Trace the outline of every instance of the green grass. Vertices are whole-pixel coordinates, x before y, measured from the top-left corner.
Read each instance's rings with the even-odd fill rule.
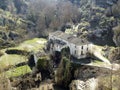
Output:
[[[47,40],[42,38],[36,38],[29,40],[25,41],[18,46],[10,48],[7,49],[12,49],[25,50],[29,52],[31,51],[38,52],[40,52],[38,51],[42,52],[46,42],[47,42]],[[11,54],[6,54],[6,52],[5,54],[6,49],[4,49],[0,51],[4,52],[4,55],[0,57],[0,69],[10,68],[8,67],[12,66],[15,66],[17,64],[28,61],[27,57],[23,55]],[[22,66],[17,68],[11,69],[5,72],[8,77],[10,77],[13,76],[11,77],[23,75],[29,72],[31,72],[30,68],[28,67],[30,66]]]
[[[14,55],[11,55],[6,54],[1,57],[0,58],[0,68],[4,68],[3,69],[9,66],[15,65],[20,63],[23,62],[27,61],[27,58],[24,56],[12,54]]]
[[[25,66],[16,67],[18,68],[11,69],[8,71],[7,71],[3,73],[8,77],[15,77],[27,74],[28,73],[32,72],[29,66],[27,65],[23,65]]]
[[[48,41],[46,39],[40,38],[33,38],[35,39],[25,41],[18,46],[17,47],[9,48],[12,49],[25,50],[29,52],[33,51],[36,52],[41,51],[41,53],[45,45],[45,43]]]

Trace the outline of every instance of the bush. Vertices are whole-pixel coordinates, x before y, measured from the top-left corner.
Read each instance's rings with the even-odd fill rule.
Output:
[[[13,49],[9,49],[5,51],[7,54],[16,54],[21,55],[25,55],[25,56],[29,54],[30,53],[24,50]]]
[[[51,61],[48,56],[43,56],[39,58],[37,62],[37,68],[41,73],[42,79],[44,80],[46,78],[51,78],[52,76],[51,75],[53,74],[53,70],[52,66],[53,66],[51,62]]]

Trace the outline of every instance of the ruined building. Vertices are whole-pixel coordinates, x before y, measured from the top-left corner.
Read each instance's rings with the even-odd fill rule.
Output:
[[[83,39],[79,37],[76,36],[78,35],[73,35],[67,34],[61,31],[58,31],[54,32],[50,34],[49,35],[49,39],[47,45],[47,47],[50,53],[52,54],[56,51],[61,52],[62,50],[63,49],[68,47],[70,51],[70,55],[78,59],[86,58],[87,57],[91,57],[91,55],[92,55],[97,58],[103,61],[104,62],[108,63],[110,64],[109,60],[102,55],[102,51],[101,48],[100,48],[96,45],[93,44],[86,39]]]

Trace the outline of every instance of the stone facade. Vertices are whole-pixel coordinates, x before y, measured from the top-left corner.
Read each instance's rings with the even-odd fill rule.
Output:
[[[58,31],[54,33],[49,35],[50,49],[51,52],[55,51],[59,51],[60,52],[63,48],[68,47],[69,47],[70,51],[70,54],[78,59],[84,58],[87,57],[87,53],[91,51],[91,48],[92,44],[87,41],[81,40],[82,39],[75,36],[66,34],[60,31]],[[58,35],[56,34],[59,33]]]
[[[92,55],[96,57],[104,62],[111,64],[110,63],[108,59],[107,59],[103,56],[101,51],[103,50],[98,46],[91,44],[93,43],[88,42],[88,41],[87,39],[83,39],[79,37],[76,36],[78,35],[71,34],[73,35],[67,34],[66,33],[59,31],[55,31],[57,32],[54,32],[49,35],[49,39],[47,45],[47,47],[51,54],[52,54],[56,51],[61,52],[63,48],[64,49],[66,47],[68,47],[70,51],[70,55],[78,59],[86,58],[88,57],[92,57],[89,55]]]

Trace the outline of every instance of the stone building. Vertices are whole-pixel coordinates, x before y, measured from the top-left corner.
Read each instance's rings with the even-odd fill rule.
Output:
[[[69,48],[70,54],[72,56],[78,59],[87,58],[85,57],[90,57],[89,53],[90,54],[92,54],[99,59],[105,62],[110,64],[109,60],[104,57],[101,52],[101,49],[87,40],[88,39],[77,37],[77,35],[71,34],[67,34],[61,31],[57,31],[55,32],[54,32],[50,34],[49,35],[49,39],[47,43],[47,48],[50,52],[52,54],[56,51],[60,52],[63,50],[61,49],[68,48]]]
[[[56,32],[50,34],[49,37],[49,42],[51,43],[50,46],[50,50],[51,52],[55,51],[59,51],[60,52],[63,48],[68,47],[69,47],[70,51],[70,54],[78,59],[84,58],[88,56],[86,56],[88,52],[88,50],[89,52],[91,48],[90,48],[92,44],[87,41],[88,40],[82,39],[74,35],[67,34],[60,31],[56,31]]]

